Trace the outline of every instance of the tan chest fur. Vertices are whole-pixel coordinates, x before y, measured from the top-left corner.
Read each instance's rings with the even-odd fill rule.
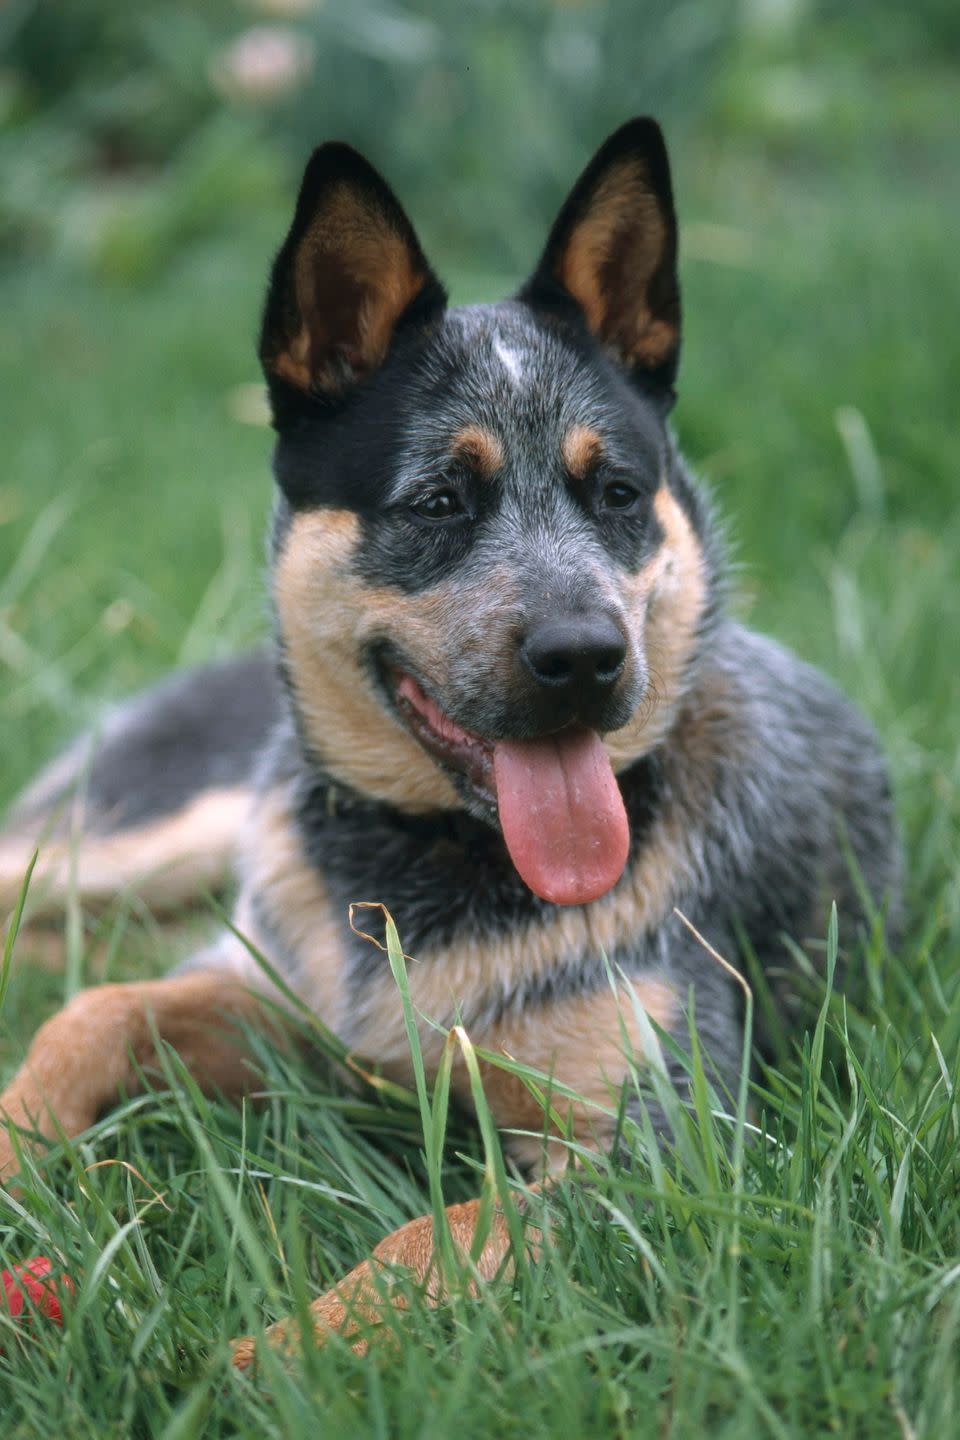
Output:
[[[476,1047],[519,1061],[572,1088],[597,1105],[610,1107],[626,1072],[625,1050],[643,1053],[636,1005],[668,1029],[678,1015],[678,1001],[664,976],[653,974],[634,979],[630,995],[623,984],[523,1005],[503,1005],[503,999],[533,985],[545,992],[552,974],[612,953],[663,924],[688,865],[677,825],[665,815],[626,880],[615,892],[588,907],[560,910],[546,923],[530,924],[489,940],[465,938],[447,950],[410,957],[407,968],[411,998],[419,1020],[420,1042],[429,1076],[435,1076],[449,1028],[461,1021]],[[290,985],[356,1055],[402,1083],[411,1084],[413,1076],[400,999],[387,962],[359,983],[350,977],[348,917],[335,908],[316,869],[307,861],[293,820],[289,793],[279,788],[260,798],[247,840],[243,884],[235,915],[238,928],[262,951]],[[500,1127],[543,1131],[543,1111],[520,1080],[487,1064],[484,1086]],[[574,1106],[574,1125],[585,1136],[603,1117]],[[467,1073],[458,1064],[454,1074],[454,1092],[468,1099]]]

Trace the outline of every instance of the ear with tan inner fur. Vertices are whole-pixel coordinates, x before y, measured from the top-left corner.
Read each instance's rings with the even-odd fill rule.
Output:
[[[539,264],[520,296],[536,307],[564,295],[577,303],[591,332],[644,387],[672,399],[680,348],[680,296],[676,271],[677,235],[667,152],[660,128],[651,118],[632,119],[606,141],[577,182],[555,222]]]
[[[273,266],[261,334],[260,357],[275,401],[289,387],[308,396],[336,398],[382,364],[400,320],[442,308],[446,296],[427,263],[411,225],[386,183],[354,149],[339,142],[317,148],[306,168],[291,229]]]

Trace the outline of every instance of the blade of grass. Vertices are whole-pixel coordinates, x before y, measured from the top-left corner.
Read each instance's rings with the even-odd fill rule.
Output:
[[[31,880],[38,858],[38,851],[34,851],[28,865],[6,933],[0,970],[0,1012],[2,1012],[8,989],[12,967],[14,949],[19,932]]]

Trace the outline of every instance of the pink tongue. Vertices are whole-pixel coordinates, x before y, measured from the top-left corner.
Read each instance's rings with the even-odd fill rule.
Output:
[[[619,788],[599,736],[594,731],[581,731],[533,741],[497,741],[494,747],[494,771],[500,822],[512,861],[524,882],[540,897],[558,904],[584,904],[603,895],[617,882],[623,872],[629,848],[629,827]]]

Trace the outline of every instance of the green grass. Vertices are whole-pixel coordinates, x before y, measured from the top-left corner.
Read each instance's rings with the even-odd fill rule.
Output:
[[[555,1224],[542,1261],[473,1299],[463,1293],[435,1312],[414,1302],[395,1338],[362,1361],[340,1343],[240,1379],[227,1367],[226,1338],[301,1307],[405,1218],[506,1182],[483,1128],[393,1091],[348,1089],[336,1075],[265,1050],[266,1104],[241,1111],[203,1099],[170,1058],[170,1087],[118,1107],[84,1139],[29,1167],[19,1196],[0,1202],[0,1263],[51,1253],[80,1283],[64,1329],[0,1327],[0,1410],[7,1435],[125,1436],[373,1435],[950,1436],[960,1424],[957,1353],[960,1318],[960,1004],[960,759],[956,739],[960,546],[957,318],[960,280],[949,241],[960,222],[960,194],[945,181],[952,152],[939,120],[957,98],[952,80],[931,79],[925,132],[901,138],[872,120],[831,145],[819,131],[760,144],[700,135],[679,164],[688,327],[678,431],[732,523],[741,609],[835,675],[875,720],[891,756],[908,858],[909,937],[897,956],[869,947],[857,1006],[833,998],[776,1073],[757,1071],[748,1112],[704,1093],[665,1152],[639,1127],[630,1168],[585,1159],[593,1184],[563,1186],[548,1201]],[[0,801],[106,698],[121,695],[178,663],[241,646],[266,628],[259,534],[269,505],[269,433],[232,418],[233,388],[256,379],[251,342],[266,259],[284,218],[269,212],[246,228],[196,244],[138,290],[112,289],[47,261],[0,278],[0,405],[6,457],[0,485]],[[63,998],[65,981],[18,947],[0,1020],[0,1066],[9,1073],[38,1022]],[[106,974],[162,970],[172,950],[142,914],[118,910],[80,932],[71,973],[85,975],[94,931],[109,941]],[[459,271],[459,298],[503,288]]]

